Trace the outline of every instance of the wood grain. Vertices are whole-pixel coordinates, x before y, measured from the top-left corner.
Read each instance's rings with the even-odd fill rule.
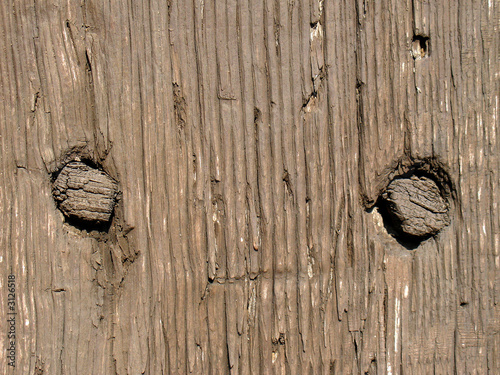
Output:
[[[16,369],[5,368],[6,340],[0,340],[0,367],[7,374],[355,374],[500,373],[500,324],[499,125],[499,3],[494,1],[357,0],[352,2],[327,0],[121,1],[17,1],[0,4],[0,214],[0,285],[4,286],[10,273],[16,275],[18,300]],[[450,178],[449,225],[410,251],[388,233],[375,203],[390,181],[424,159],[439,165]],[[51,175],[77,156],[94,161],[118,181],[122,193],[107,232],[84,231],[65,222],[53,198]],[[4,287],[0,301],[0,332],[7,332],[6,313],[7,294]]]

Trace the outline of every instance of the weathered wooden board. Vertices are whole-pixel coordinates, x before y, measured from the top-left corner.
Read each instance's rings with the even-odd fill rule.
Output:
[[[15,1],[0,3],[0,213],[0,319],[0,372],[8,374],[352,374],[500,373],[499,79],[500,3],[496,1],[355,0],[96,1]],[[119,184],[110,226],[92,228],[66,220],[52,194],[54,178],[66,165],[85,159]],[[412,178],[434,180],[448,216],[438,234],[413,241],[391,235],[394,228],[383,211],[380,198],[393,178]],[[8,275],[15,275],[15,368],[8,365],[9,333]]]

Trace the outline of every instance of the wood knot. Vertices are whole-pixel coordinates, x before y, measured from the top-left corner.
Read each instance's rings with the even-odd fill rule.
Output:
[[[449,208],[447,201],[443,197],[440,190],[435,181],[427,177],[414,175],[408,178],[397,178],[391,182],[383,193],[381,198],[392,227],[396,232],[396,235],[422,238],[426,238],[434,235],[450,223]]]
[[[88,225],[100,225],[108,223],[111,218],[116,201],[118,190],[118,183],[105,172],[79,161],[73,161],[64,166],[58,174],[53,184],[53,196],[63,214],[69,219]]]

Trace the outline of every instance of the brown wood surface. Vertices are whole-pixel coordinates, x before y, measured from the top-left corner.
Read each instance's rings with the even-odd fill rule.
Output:
[[[500,374],[500,262],[499,187],[500,3],[496,0],[185,0],[80,0],[7,0],[0,2],[0,287],[0,373],[18,374]],[[448,178],[450,225],[412,249],[389,234],[376,202],[393,177],[408,171],[415,162],[435,166]],[[120,192],[110,228],[92,231],[66,222],[52,195],[52,179],[64,165],[79,158],[90,160],[118,181]],[[7,275],[16,276],[16,368],[7,365]]]

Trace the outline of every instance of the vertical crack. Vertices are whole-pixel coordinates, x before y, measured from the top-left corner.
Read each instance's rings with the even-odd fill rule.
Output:
[[[358,1],[356,3],[356,43],[355,54],[356,76],[356,105],[357,117],[356,117],[358,133],[358,154],[360,155],[358,165],[358,180],[360,188],[362,200],[365,206],[372,204],[368,196],[365,183],[366,179],[364,162],[365,158],[365,125],[363,101],[363,92],[365,84],[362,79],[362,42],[361,35],[363,31],[362,20],[366,12],[365,5],[363,5],[363,9],[360,9],[360,5]],[[359,14],[362,10],[363,15]]]

